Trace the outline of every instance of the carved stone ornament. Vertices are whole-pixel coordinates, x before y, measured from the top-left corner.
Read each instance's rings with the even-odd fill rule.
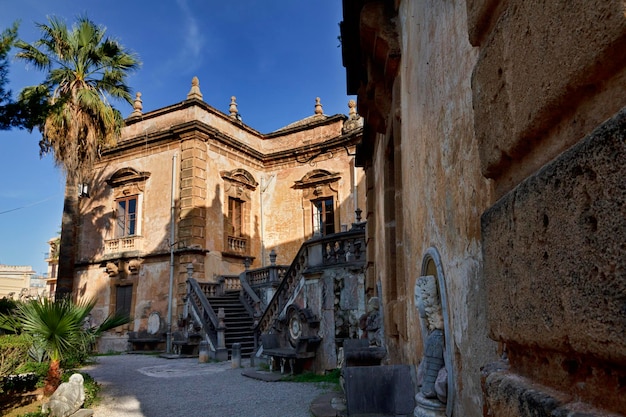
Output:
[[[50,413],[49,417],[66,417],[75,413],[83,404],[85,399],[84,386],[84,380],[81,374],[76,373],[71,375],[68,382],[62,383],[51,396],[48,402],[43,404],[42,409],[42,413]]]
[[[140,264],[139,260],[135,259],[134,259],[128,262],[128,270],[129,274],[137,274],[139,271]]]
[[[119,274],[119,270],[118,266],[114,263],[112,262],[108,262],[106,265],[105,270],[110,277],[114,277],[118,275]]]

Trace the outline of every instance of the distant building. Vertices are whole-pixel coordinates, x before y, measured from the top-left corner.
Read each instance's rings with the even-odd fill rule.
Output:
[[[35,271],[29,266],[22,266],[0,265],[0,298],[6,297],[7,298],[18,299],[21,297],[30,296],[31,292],[31,278],[35,275]],[[34,297],[38,294],[32,294]]]
[[[48,263],[47,272],[45,275],[46,287],[46,295],[53,298],[56,290],[56,283],[58,272],[58,268],[59,248],[60,238],[56,237],[48,241],[49,251],[45,261]]]

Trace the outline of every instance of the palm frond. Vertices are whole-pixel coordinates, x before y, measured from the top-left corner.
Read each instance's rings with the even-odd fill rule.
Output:
[[[98,158],[103,147],[115,144],[123,123],[122,115],[110,105],[108,99],[123,100],[132,105],[132,97],[126,81],[128,74],[138,68],[140,63],[136,56],[114,40],[105,37],[106,28],[96,25],[86,17],[80,17],[70,30],[60,18],[50,17],[47,24],[37,24],[42,38],[30,45],[20,40],[16,45],[19,50],[17,57],[39,68],[48,71],[41,88],[47,90],[47,107],[40,107],[45,110],[44,120],[37,123],[42,134],[40,145],[43,152],[53,152],[56,164],[64,168],[67,175],[79,176],[89,172],[93,164]]]

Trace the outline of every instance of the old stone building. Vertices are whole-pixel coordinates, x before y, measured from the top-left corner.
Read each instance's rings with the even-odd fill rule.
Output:
[[[125,350],[127,333],[147,331],[149,317],[160,317],[156,324],[162,332],[168,320],[169,283],[172,278],[172,306],[174,323],[182,314],[182,299],[186,293],[187,265],[193,265],[192,275],[198,282],[215,282],[220,276],[241,274],[246,263],[253,269],[268,265],[271,250],[277,255],[277,263],[290,264],[303,242],[316,234],[321,236],[346,230],[355,219],[355,208],[364,205],[363,172],[354,165],[355,144],[360,140],[362,122],[356,112],[354,101],[349,103],[350,115],[324,115],[320,98],[316,99],[311,116],[268,134],[263,134],[244,124],[239,116],[236,100],[233,96],[226,114],[203,102],[198,80],[194,78],[186,100],[168,107],[143,113],[140,93],[116,147],[106,151],[81,191],[74,290],[80,298],[97,297],[98,303],[92,315],[96,323],[112,312],[128,313],[134,320],[115,335],[103,338],[100,350]]]
[[[37,288],[31,288],[31,280],[37,275],[31,266],[22,266],[4,265],[0,264],[0,298],[5,297],[11,299],[22,299],[25,297],[38,296]]]
[[[387,364],[432,364],[431,334],[443,334],[443,362],[439,374],[447,383],[444,398],[431,396],[423,386],[417,387],[415,415],[477,416],[600,415],[626,412],[626,181],[626,87],[626,9],[623,1],[517,0],[383,1],[345,0],[341,37],[349,94],[358,94],[359,113],[365,118],[363,141],[357,148],[357,164],[365,168],[367,193],[368,291],[382,299]],[[431,299],[424,287],[429,280],[437,290]],[[424,307],[426,299],[439,305],[439,309]]]

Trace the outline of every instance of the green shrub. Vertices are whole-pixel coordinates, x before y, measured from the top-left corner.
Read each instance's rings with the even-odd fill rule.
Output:
[[[0,380],[8,375],[15,374],[18,368],[24,364],[29,360],[28,351],[32,343],[32,338],[27,335],[8,335],[0,335]]]
[[[306,372],[290,376],[286,376],[282,378],[283,381],[294,382],[301,382],[314,383],[319,384],[325,387],[330,387],[334,389],[339,390],[340,384],[340,376],[341,372],[340,369],[335,369],[327,372],[325,374],[321,375],[310,372]]]
[[[68,352],[64,355],[62,360],[61,365],[63,369],[73,369],[78,368],[88,363],[92,354],[91,343],[85,340],[83,343],[77,343],[75,349]]]
[[[38,362],[28,361],[22,365],[17,369],[17,373],[33,373],[37,375],[40,381],[44,380],[48,372],[49,368],[49,362]]]

